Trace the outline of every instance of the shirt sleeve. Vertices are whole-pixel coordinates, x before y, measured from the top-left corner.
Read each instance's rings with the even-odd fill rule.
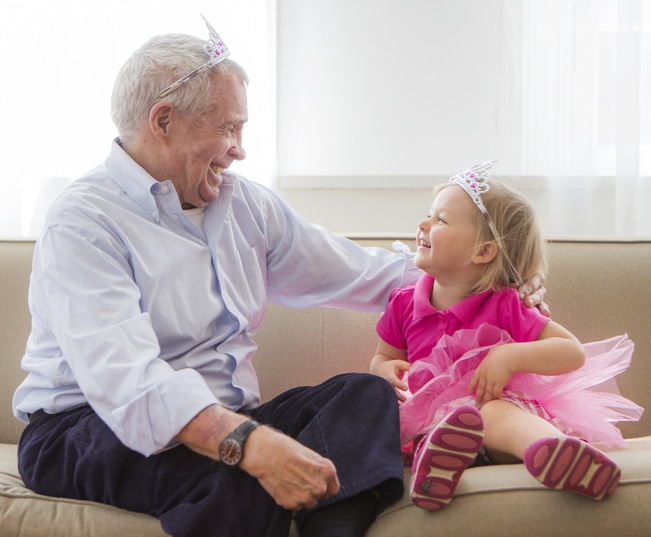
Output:
[[[270,194],[270,202],[267,209],[267,235],[268,245],[267,268],[269,297],[273,301],[289,307],[304,307],[321,306],[370,312],[379,312],[385,309],[390,292],[399,286],[415,282],[422,272],[413,265],[413,254],[406,247],[392,252],[383,248],[368,247],[364,248],[355,242],[330,232],[320,226],[309,223],[273,194]]]
[[[141,293],[133,279],[126,250],[115,237],[87,228],[52,226],[41,239],[35,253],[30,292],[30,305],[34,322],[48,327],[47,331],[40,330],[39,334],[50,333],[66,359],[60,371],[51,373],[50,377],[61,386],[77,384],[90,405],[125,445],[145,455],[149,455],[161,449],[199,412],[217,401],[200,374],[190,369],[175,371],[160,357],[160,346],[148,314],[140,309]],[[37,357],[41,367],[46,367],[44,357]],[[35,342],[34,348],[43,349],[43,341]],[[175,404],[180,400],[184,401],[183,405]]]
[[[505,289],[500,294],[500,302],[497,306],[497,311],[500,316],[500,327],[510,333],[514,340],[521,342],[533,341],[537,339],[543,328],[550,319],[542,314],[537,307],[527,307],[519,297],[516,289]]]

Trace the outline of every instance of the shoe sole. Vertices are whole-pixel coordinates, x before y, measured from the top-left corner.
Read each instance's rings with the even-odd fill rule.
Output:
[[[483,421],[477,409],[467,405],[462,405],[453,411],[422,441],[427,443],[415,455],[410,491],[411,499],[417,506],[429,510],[440,510],[450,503],[463,472],[476,457],[483,443]]]
[[[558,437],[556,438],[545,438],[532,443],[525,452],[524,463],[528,471],[539,481],[547,487],[565,490],[580,494],[596,500],[601,500],[610,496],[617,486],[622,475],[618,465],[599,450],[576,438],[568,437]]]

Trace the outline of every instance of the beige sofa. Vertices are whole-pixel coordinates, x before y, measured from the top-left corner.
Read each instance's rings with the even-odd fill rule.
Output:
[[[646,412],[640,422],[620,425],[631,447],[611,454],[622,467],[621,484],[611,498],[602,502],[544,488],[526,472],[522,464],[474,468],[464,472],[455,500],[445,510],[435,513],[419,510],[405,498],[382,514],[367,533],[368,537],[423,536],[449,537],[496,536],[590,536],[648,537],[651,533],[651,412]],[[30,324],[26,301],[33,241],[0,241],[0,356],[2,371],[0,378],[0,535],[4,537],[164,536],[157,519],[98,504],[40,496],[24,488],[16,468],[16,444],[23,425],[13,418],[10,406],[13,391],[24,375],[19,366]],[[651,241],[625,242],[549,241],[550,263],[547,282],[548,298],[555,318],[587,342],[627,332],[636,345],[632,367],[618,379],[622,393],[646,408],[651,408]],[[377,316],[330,310],[292,311],[274,307],[269,311],[265,324],[257,339],[260,349],[256,360],[265,399],[292,385],[315,383],[335,373],[352,370],[365,371],[375,345],[374,325]],[[360,240],[363,244],[390,247],[391,238]]]

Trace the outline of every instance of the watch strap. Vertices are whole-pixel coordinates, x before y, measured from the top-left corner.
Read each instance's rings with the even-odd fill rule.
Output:
[[[240,425],[230,433],[227,437],[234,438],[240,442],[243,446],[248,436],[256,427],[260,426],[260,424],[251,418]]]

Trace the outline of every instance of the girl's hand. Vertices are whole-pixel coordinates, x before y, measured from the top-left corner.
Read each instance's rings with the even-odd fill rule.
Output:
[[[378,354],[372,361],[370,372],[384,378],[394,387],[399,401],[405,401],[405,396],[400,392],[409,389],[403,379],[411,364],[404,360],[392,360]]]
[[[489,351],[477,368],[469,384],[468,389],[469,393],[476,392],[476,402],[480,405],[492,400],[500,398],[503,390],[506,385],[515,371],[512,366],[510,357],[514,354],[510,352],[512,345],[506,344],[496,346],[489,350]]]

